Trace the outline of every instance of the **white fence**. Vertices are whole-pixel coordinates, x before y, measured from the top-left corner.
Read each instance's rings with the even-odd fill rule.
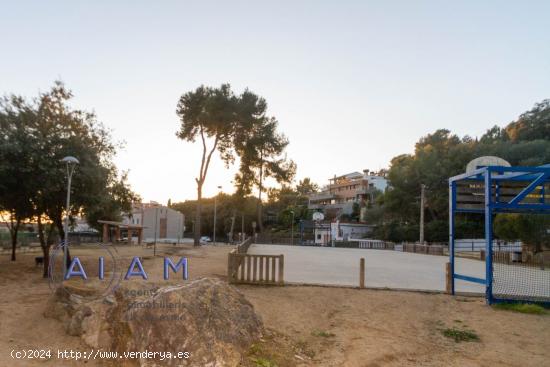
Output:
[[[478,252],[485,249],[486,244],[485,239],[456,239],[455,242],[455,251],[460,252]],[[493,240],[493,251],[506,252],[521,252],[522,248],[522,244],[520,241],[512,242],[508,242],[497,240]]]

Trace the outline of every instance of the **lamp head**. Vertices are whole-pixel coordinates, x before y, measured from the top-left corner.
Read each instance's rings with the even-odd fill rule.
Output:
[[[79,164],[79,163],[78,159],[72,156],[67,156],[60,160],[60,161],[67,164]]]

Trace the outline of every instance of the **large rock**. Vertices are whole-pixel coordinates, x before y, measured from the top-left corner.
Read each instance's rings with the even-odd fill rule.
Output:
[[[143,366],[236,366],[254,341],[260,338],[262,331],[262,322],[255,313],[253,307],[236,288],[218,280],[204,278],[186,284],[155,289],[151,292],[144,292],[140,289],[119,288],[115,293],[114,299],[89,302],[84,302],[78,297],[61,290],[54,295],[47,308],[46,316],[57,318],[63,322],[67,333],[80,336],[90,346],[99,349],[123,352],[189,352],[189,359],[140,359],[134,363]]]

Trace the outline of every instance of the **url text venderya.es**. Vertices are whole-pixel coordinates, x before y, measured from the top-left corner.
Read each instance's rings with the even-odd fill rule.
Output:
[[[113,359],[142,359],[159,360],[161,361],[171,359],[187,359],[191,357],[190,352],[175,352],[165,351],[157,352],[144,350],[140,352],[132,351],[123,352],[99,350],[82,351],[68,350],[59,350],[55,351],[48,349],[25,349],[17,350],[13,349],[10,354],[13,359],[52,359],[52,358],[72,360]]]

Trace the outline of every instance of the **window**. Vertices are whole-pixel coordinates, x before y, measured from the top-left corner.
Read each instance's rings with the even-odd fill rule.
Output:
[[[317,234],[317,239],[320,240],[321,238],[321,234]]]

